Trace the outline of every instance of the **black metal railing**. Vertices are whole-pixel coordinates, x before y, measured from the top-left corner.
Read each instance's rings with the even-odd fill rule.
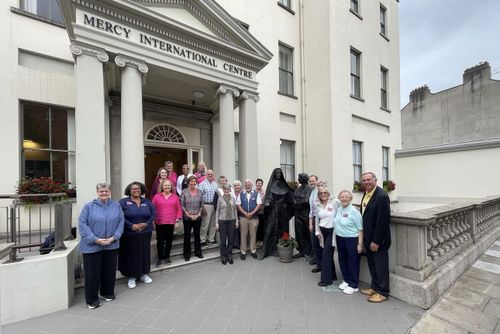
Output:
[[[72,208],[72,202],[68,201],[65,193],[55,193],[53,194],[12,194],[0,195],[0,199],[4,204],[0,206],[0,212],[5,212],[0,215],[0,242],[9,244],[10,249],[8,262],[15,262],[20,261],[24,258],[18,256],[19,253],[25,253],[32,252],[36,248],[40,254],[46,254],[53,250],[57,250],[66,249],[63,241],[74,238],[71,232]],[[41,200],[42,204],[32,202],[39,202]]]

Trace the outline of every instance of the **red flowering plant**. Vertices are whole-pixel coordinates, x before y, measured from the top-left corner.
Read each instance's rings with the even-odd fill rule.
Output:
[[[296,241],[293,237],[290,236],[288,232],[283,232],[283,233],[282,237],[278,240],[278,245],[284,247],[290,247],[294,248],[298,245]]]
[[[55,181],[49,178],[45,177],[39,178],[24,178],[19,181],[17,185],[17,195],[32,194],[45,194],[64,193],[67,195],[70,190],[68,188],[68,184],[59,181]],[[22,197],[21,201],[25,203],[29,203],[36,204],[45,203],[49,201],[49,196],[30,196],[28,197]],[[63,199],[67,196],[63,196],[63,198],[57,198],[59,199]]]
[[[390,192],[395,190],[396,188],[396,183],[391,180],[387,180],[389,181],[383,181],[383,188],[386,192]]]

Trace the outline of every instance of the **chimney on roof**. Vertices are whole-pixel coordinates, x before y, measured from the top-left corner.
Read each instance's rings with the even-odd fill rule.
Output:
[[[431,93],[429,88],[426,84],[422,86],[418,87],[411,91],[409,98],[410,102],[413,106],[413,110],[415,110],[420,106],[422,105],[422,101],[426,98],[426,95]]]
[[[490,64],[486,61],[484,61],[473,67],[469,68],[466,69],[463,74],[463,83],[464,85],[470,82],[477,82],[479,83],[483,81],[489,81],[491,78],[491,69]]]

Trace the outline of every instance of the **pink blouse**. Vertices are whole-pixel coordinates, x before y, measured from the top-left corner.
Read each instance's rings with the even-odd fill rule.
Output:
[[[159,193],[154,196],[152,202],[156,209],[156,217],[155,224],[159,225],[170,224],[175,224],[176,219],[182,219],[182,211],[180,203],[178,196],[172,193],[167,200],[163,194],[164,193]]]

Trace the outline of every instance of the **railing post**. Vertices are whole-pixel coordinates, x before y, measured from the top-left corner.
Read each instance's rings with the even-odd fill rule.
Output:
[[[65,205],[64,203],[60,203],[55,205],[55,229],[54,231],[55,235],[55,239],[54,250],[61,250],[66,249],[66,247],[64,243],[64,239],[65,211],[64,213]]]

